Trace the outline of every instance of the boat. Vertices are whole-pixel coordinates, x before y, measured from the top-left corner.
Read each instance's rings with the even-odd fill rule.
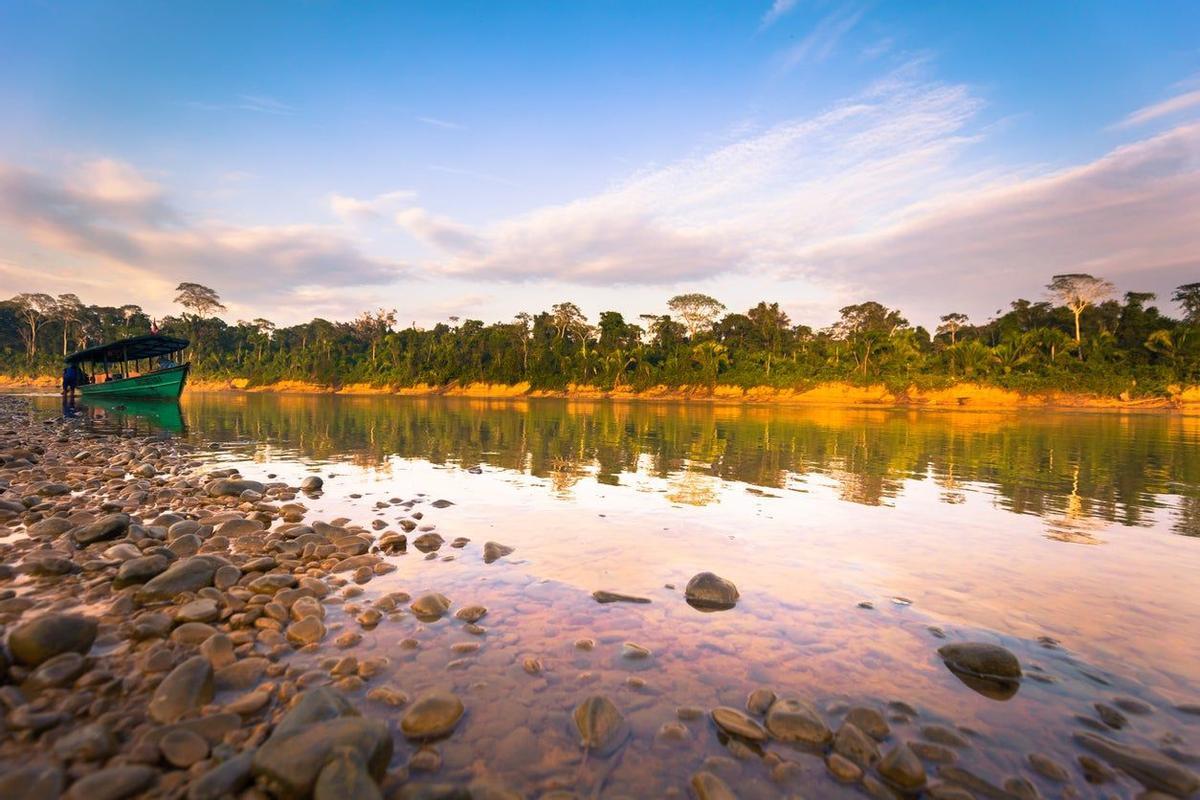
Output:
[[[190,343],[185,339],[157,334],[148,334],[96,346],[79,351],[66,357],[66,363],[75,365],[83,371],[86,381],[79,384],[78,390],[84,398],[142,398],[177,399],[182,393],[190,367],[188,362],[178,363],[168,358],[186,349]]]

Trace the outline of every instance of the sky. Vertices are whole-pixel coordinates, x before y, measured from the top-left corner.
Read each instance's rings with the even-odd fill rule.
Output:
[[[0,294],[74,292],[88,303],[139,303],[155,316],[173,312],[174,287],[183,280],[214,287],[228,306],[225,319],[346,320],[367,309],[395,308],[400,322],[427,326],[455,317],[495,322],[571,299],[594,321],[601,310],[657,315],[675,293],[704,291],[736,310],[778,301],[795,322],[824,327],[844,305],[874,299],[927,326],[951,310],[984,322],[1016,298],[1045,299],[1045,283],[1057,272],[1086,272],[1112,280],[1118,291],[1155,291],[1166,309],[1173,286],[1200,280],[1200,2],[1176,2],[749,0],[521,2],[73,2],[0,0]]]

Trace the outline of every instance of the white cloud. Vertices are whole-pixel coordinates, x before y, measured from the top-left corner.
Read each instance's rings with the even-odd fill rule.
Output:
[[[332,229],[307,225],[271,226],[242,226],[216,221],[193,221],[168,203],[161,188],[126,163],[104,160],[83,164],[64,177],[51,176],[0,163],[0,226],[61,260],[65,255],[87,274],[103,273],[111,285],[146,287],[196,279],[246,303],[284,303],[293,292],[303,288],[389,283],[405,272],[401,266],[365,255],[356,244]]]
[[[1200,106],[1200,89],[1177,95],[1161,102],[1139,109],[1126,117],[1121,123],[1121,127],[1129,127],[1141,125],[1164,117],[1171,116],[1195,107]]]
[[[794,9],[797,4],[798,0],[773,0],[772,5],[763,16],[760,25],[760,29],[764,29],[770,26]]]
[[[417,121],[429,126],[449,130],[465,130],[465,126],[458,123],[453,122],[433,117],[423,116],[418,116]]]
[[[820,63],[831,56],[844,36],[850,32],[863,17],[864,10],[860,8],[856,9],[851,6],[844,6],[832,12],[820,20],[816,26],[806,37],[783,53],[781,61],[783,70],[790,70],[803,63]]]

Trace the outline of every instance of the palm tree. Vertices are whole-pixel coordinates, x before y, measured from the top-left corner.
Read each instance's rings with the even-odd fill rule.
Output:
[[[718,374],[722,366],[728,366],[730,362],[727,349],[724,345],[714,341],[708,340],[695,345],[692,350],[693,356],[700,367],[703,375],[710,389],[715,388]]]

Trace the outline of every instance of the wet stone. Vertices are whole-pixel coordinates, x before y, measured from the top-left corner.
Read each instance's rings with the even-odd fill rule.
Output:
[[[610,699],[602,695],[594,695],[581,702],[574,710],[572,716],[582,747],[586,750],[602,756],[611,753],[629,737],[630,729],[621,713]]]
[[[165,760],[172,765],[179,768],[187,768],[207,757],[209,750],[208,742],[201,736],[191,731],[184,729],[178,729],[167,732],[159,741],[159,748]]]
[[[253,777],[251,772],[254,755],[254,750],[237,754],[211,769],[190,784],[187,794],[187,800],[214,800],[235,794],[248,785]]]
[[[825,760],[826,767],[832,776],[837,780],[844,783],[855,783],[863,777],[863,770],[856,764],[838,753],[830,753]]]
[[[159,779],[159,771],[150,767],[129,765],[109,767],[89,774],[81,778],[73,784],[64,796],[66,800],[121,800],[135,795],[151,787]]]
[[[767,713],[771,706],[776,701],[776,695],[772,690],[764,688],[754,689],[748,696],[746,703],[746,708],[749,713],[760,716]]]
[[[14,627],[8,637],[8,649],[17,663],[35,667],[55,656],[69,652],[87,654],[96,638],[98,628],[96,621],[84,616],[69,614],[46,614]]]
[[[1200,788],[1200,776],[1157,752],[1148,748],[1120,743],[1096,734],[1080,733],[1074,737],[1076,743],[1102,759],[1115,768],[1131,776],[1148,789],[1160,791],[1180,797],[1187,797]]]
[[[109,758],[117,749],[117,741],[108,727],[100,723],[92,723],[75,729],[55,742],[53,748],[55,755],[65,760],[100,761]]]
[[[733,608],[740,596],[736,586],[730,581],[710,572],[702,572],[692,577],[685,588],[685,596],[689,604],[702,610],[724,610]]]
[[[690,782],[691,788],[698,800],[737,800],[736,796],[728,786],[716,775],[706,770],[693,775]]]
[[[317,616],[308,616],[294,622],[287,627],[286,635],[289,642],[298,647],[319,642],[324,638],[326,631],[325,626]]]
[[[879,761],[880,755],[876,743],[851,722],[843,722],[834,737],[833,750],[865,769],[870,767]]]
[[[497,542],[490,541],[485,543],[483,550],[483,558],[485,562],[490,564],[501,558],[511,554],[515,548],[497,543]]]
[[[419,598],[411,604],[410,609],[417,618],[423,622],[431,622],[440,619],[450,608],[450,600],[440,593],[430,593]]]
[[[443,691],[431,691],[419,697],[411,706],[401,720],[401,729],[405,736],[411,739],[422,740],[442,737],[452,732],[465,712],[463,704],[454,694]]]
[[[359,800],[379,800],[382,796],[369,770],[362,755],[356,748],[344,747],[334,751],[320,771],[313,793],[313,800],[345,800],[350,797]]]
[[[771,705],[766,717],[766,728],[772,737],[781,741],[794,742],[817,746],[827,744],[832,739],[832,732],[818,713],[812,706],[800,700],[788,699],[777,701]]]
[[[258,750],[253,759],[253,771],[260,785],[273,795],[286,798],[304,798],[312,793],[323,768],[331,756],[342,748],[350,748],[357,752],[373,777],[381,778],[392,755],[392,740],[386,724],[381,721],[353,716],[343,716],[307,724],[299,724],[281,733],[278,725],[275,732]]]
[[[877,740],[881,741],[889,735],[890,727],[880,712],[873,708],[858,706],[850,709],[847,713],[845,719],[855,725],[866,734]]]
[[[750,741],[760,742],[766,740],[768,734],[758,723],[737,709],[726,707],[718,707],[711,712],[711,717],[716,725],[724,732]]]
[[[592,593],[593,599],[602,604],[616,603],[619,602],[639,604],[647,604],[651,602],[648,598],[641,597],[613,592],[602,590],[598,590]]]
[[[459,609],[454,616],[458,619],[468,623],[476,623],[487,614],[487,610],[484,606],[478,605],[472,605]]]
[[[1056,782],[1065,782],[1069,780],[1069,774],[1065,767],[1047,756],[1039,753],[1030,753],[1027,758],[1032,769],[1044,778]]]
[[[214,690],[212,666],[205,657],[197,655],[183,662],[170,672],[157,687],[147,708],[149,715],[155,720],[164,724],[172,723],[198,710],[212,699]]]
[[[926,783],[925,769],[920,760],[907,744],[901,743],[892,748],[879,762],[878,771],[888,782],[906,792],[914,792]]]

